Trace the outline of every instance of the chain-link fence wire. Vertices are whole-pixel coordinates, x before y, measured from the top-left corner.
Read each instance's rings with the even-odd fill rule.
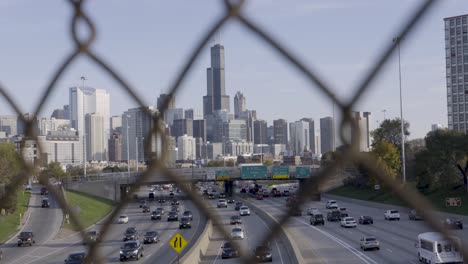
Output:
[[[381,181],[404,202],[410,207],[419,208],[428,225],[454,242],[451,232],[444,228],[433,213],[433,208],[429,201],[414,189],[391,177],[370,156],[364,156],[358,151],[359,139],[356,132],[350,143],[344,135],[345,128],[359,129],[350,112],[356,103],[369,88],[373,81],[400,43],[394,42],[385,47],[369,72],[363,75],[362,81],[358,83],[355,93],[348,102],[340,101],[335,95],[334,90],[321,79],[319,75],[306,66],[277,40],[241,12],[245,1],[224,1],[225,12],[206,32],[195,45],[192,52],[169,88],[169,95],[159,113],[151,113],[134,91],[131,85],[102,58],[91,49],[97,33],[93,22],[82,9],[85,0],[68,0],[74,11],[70,26],[70,31],[75,47],[63,61],[50,79],[37,105],[33,115],[28,118],[24,117],[23,112],[4,87],[0,83],[0,93],[26,126],[26,135],[22,140],[37,140],[37,132],[33,129],[36,119],[50,95],[54,90],[59,79],[71,64],[79,56],[85,56],[110,75],[145,112],[153,121],[152,132],[145,138],[161,138],[163,153],[167,153],[168,145],[161,118],[167,109],[170,101],[178,91],[181,84],[204,48],[212,37],[218,31],[230,20],[236,20],[254,35],[258,37],[279,54],[293,67],[305,76],[310,82],[312,87],[332,100],[339,108],[343,117],[340,127],[340,135],[347,148],[329,165],[324,167],[317,176],[310,179],[298,191],[298,203],[289,208],[288,212],[278,220],[276,225],[271,227],[272,232],[265,235],[261,244],[274,239],[293,213],[309,200],[315,191],[321,191],[324,185],[339,169],[343,169],[348,164],[361,165],[368,173]],[[181,188],[187,194],[198,210],[211,220],[214,226],[225,238],[239,249],[244,263],[254,262],[253,256],[242,250],[223,227],[223,222],[218,214],[214,213],[195,190],[190,187],[191,182],[182,179],[166,167],[166,155],[150,158],[147,170],[136,181],[135,186],[139,187],[154,173],[161,173]],[[104,259],[98,255],[97,249],[101,241],[89,241],[82,224],[75,213],[65,200],[60,190],[53,188],[46,176],[42,175],[39,182],[48,187],[64,212],[69,215],[70,221],[79,228],[82,237],[88,242],[89,250],[86,262],[105,263]],[[422,0],[420,5],[407,20],[402,24],[397,36],[402,41],[409,37],[414,28],[435,4],[436,0]],[[13,194],[29,176],[38,171],[39,161],[33,168],[18,154],[23,170],[15,177],[5,192],[5,196],[0,199],[0,205],[5,204],[5,198]],[[132,194],[139,188],[131,188],[129,195],[125,196],[103,223],[100,238],[104,237],[109,231],[111,224],[119,213],[131,200]],[[78,38],[77,29],[81,22],[88,28],[88,36],[82,39]],[[468,248],[464,245],[461,251],[465,259],[468,259]],[[145,145],[145,152],[149,153],[151,139]],[[42,153],[40,144],[37,143],[38,153]],[[43,156],[38,154],[39,159]]]

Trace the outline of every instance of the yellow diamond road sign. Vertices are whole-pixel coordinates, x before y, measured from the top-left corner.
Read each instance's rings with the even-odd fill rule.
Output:
[[[169,243],[172,248],[178,253],[179,253],[184,249],[187,244],[187,242],[184,238],[180,233],[176,233],[170,241]]]

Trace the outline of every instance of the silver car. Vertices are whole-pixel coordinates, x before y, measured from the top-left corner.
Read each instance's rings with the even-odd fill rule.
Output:
[[[364,236],[360,241],[360,245],[361,249],[365,250],[377,248],[375,249],[379,250],[380,248],[380,244],[376,237],[370,236]]]

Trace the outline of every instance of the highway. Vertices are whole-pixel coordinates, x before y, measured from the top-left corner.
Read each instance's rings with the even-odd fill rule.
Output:
[[[342,228],[339,222],[325,222],[324,226],[312,226],[309,222],[309,218],[306,214],[306,209],[312,207],[319,208],[326,217],[325,200],[319,202],[308,202],[303,208],[303,215],[299,217],[292,217],[286,226],[287,230],[292,234],[304,260],[308,263],[364,263],[368,264],[383,263],[419,263],[417,256],[417,251],[414,245],[419,233],[433,231],[422,221],[410,221],[407,214],[401,212],[401,221],[384,221],[384,211],[393,207],[387,206],[380,209],[338,201],[339,207],[346,207],[350,216],[356,219],[362,215],[368,215],[373,217],[374,225],[360,225],[356,228]],[[253,200],[254,204],[278,219],[286,212],[286,199],[282,197],[270,197],[263,200]],[[381,250],[365,251],[360,249],[359,240],[363,235],[371,235],[377,237],[381,244]],[[455,234],[462,239],[468,239],[468,230],[454,230]]]
[[[155,201],[148,202],[152,211],[158,207],[164,207],[165,213],[161,220],[150,220],[150,213],[143,213],[141,208],[139,208],[139,202],[130,203],[124,208],[121,214],[125,214],[129,216],[129,224],[119,224],[115,221],[112,225],[109,233],[104,237],[99,249],[100,255],[106,259],[105,263],[115,263],[120,262],[119,255],[120,248],[123,244],[123,234],[128,227],[136,227],[139,233],[141,242],[143,236],[146,231],[154,230],[160,232],[160,241],[156,244],[150,244],[144,245],[144,257],[137,262],[142,263],[173,263],[177,260],[177,255],[173,249],[169,246],[168,242],[177,231],[189,242],[184,251],[190,249],[190,244],[195,242],[199,235],[203,230],[206,223],[206,218],[200,215],[194,206],[190,201],[180,201],[179,219],[185,209],[192,211],[193,215],[192,228],[179,230],[179,221],[167,222],[167,214],[170,210],[170,200],[161,205],[157,200],[158,195],[169,195],[168,191],[157,192]],[[50,240],[45,243],[38,242],[32,247],[27,247],[17,248],[15,243],[4,251],[5,259],[11,261],[4,261],[7,263],[20,263],[24,264],[39,263],[63,263],[65,258],[71,253],[87,251],[86,246],[82,244],[82,239],[78,232],[63,239]],[[144,187],[139,194],[140,197],[147,197],[148,193]],[[89,230],[95,230],[99,232],[101,225],[98,224]],[[32,229],[35,233],[40,231],[39,227]],[[25,254],[29,249],[34,251]],[[46,212],[47,209],[38,208]],[[55,225],[60,227],[61,222]]]

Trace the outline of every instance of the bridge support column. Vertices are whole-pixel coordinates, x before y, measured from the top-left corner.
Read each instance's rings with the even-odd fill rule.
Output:
[[[225,192],[228,197],[231,196],[232,196],[233,192],[233,181],[231,180],[225,180],[224,183]]]

